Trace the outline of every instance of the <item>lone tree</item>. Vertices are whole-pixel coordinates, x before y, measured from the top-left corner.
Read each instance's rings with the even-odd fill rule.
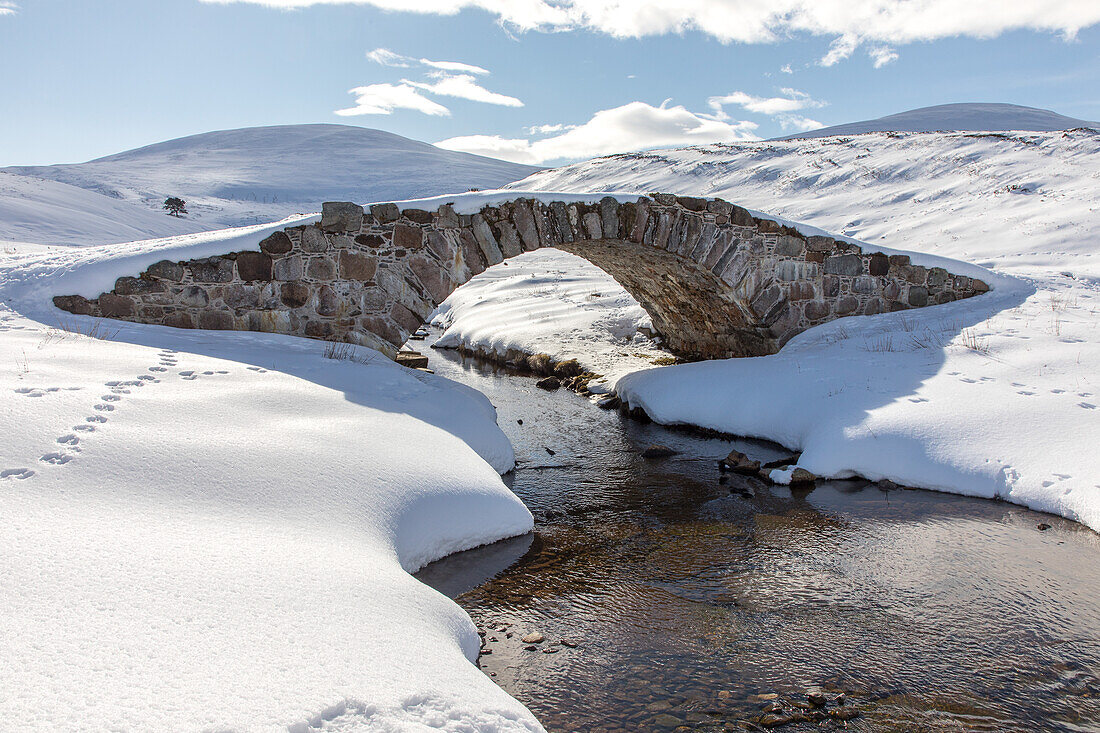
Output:
[[[170,215],[178,217],[182,214],[188,213],[185,207],[185,201],[177,197],[168,197],[164,203],[163,208],[167,210]]]

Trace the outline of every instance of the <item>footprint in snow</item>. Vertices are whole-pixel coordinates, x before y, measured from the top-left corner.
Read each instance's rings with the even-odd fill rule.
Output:
[[[140,375],[135,379],[141,380],[144,382],[152,381],[156,381],[155,377],[148,375]]]
[[[1020,390],[1016,393],[1018,394],[1027,396],[1031,396],[1035,394],[1035,392],[1024,390]]]
[[[115,394],[109,394],[101,396],[101,400],[108,402],[116,402],[121,400],[121,397]]]
[[[93,423],[105,423],[109,420],[105,416],[97,415],[93,415],[85,418],[86,422]]]
[[[113,411],[116,409],[114,405],[102,403],[99,403],[93,406],[96,410],[108,412]]]
[[[45,392],[36,388],[29,388],[26,387],[20,388],[14,390],[15,393],[29,397],[40,397],[45,396]]]
[[[1085,409],[1094,409],[1097,407],[1094,404],[1085,402],[1079,402],[1078,406]]]
[[[71,429],[82,432],[95,432],[97,428],[93,425],[87,424],[77,425]]]
[[[246,369],[260,373],[266,373],[267,371],[268,370],[258,367],[254,366],[250,366]]]
[[[180,371],[178,374],[183,377],[189,377],[194,375],[194,371],[192,370],[188,370],[184,371]]]
[[[67,445],[75,445],[79,443],[79,438],[74,434],[70,434],[59,437],[56,441],[60,444]]]
[[[21,480],[29,478],[35,474],[35,471],[25,468],[10,468],[0,470],[0,479],[12,479]]]
[[[58,452],[52,452],[44,455],[39,459],[41,462],[56,465],[62,465],[72,460],[73,456],[69,454]]]
[[[930,401],[926,398],[918,397],[913,397],[909,398],[909,400],[914,403],[923,403],[928,402]]]
[[[966,383],[977,383],[978,380],[964,377],[959,380]]]
[[[166,367],[160,366],[153,366],[148,368],[148,371],[155,372],[165,372],[169,370]]]
[[[1063,394],[1067,391],[1066,390],[1060,389],[1053,389],[1049,391],[1053,394]]]

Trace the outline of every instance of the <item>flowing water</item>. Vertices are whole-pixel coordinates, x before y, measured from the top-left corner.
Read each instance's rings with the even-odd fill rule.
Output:
[[[717,461],[733,447],[768,461],[785,453],[776,445],[708,438],[633,421],[564,390],[549,393],[536,388],[533,379],[442,351],[430,351],[433,370],[483,391],[498,408],[498,421],[517,449],[517,470],[506,479],[535,515],[535,534],[453,556],[427,567],[417,577],[455,598],[486,635],[480,667],[555,732],[763,730],[765,725],[785,731],[844,729],[868,731],[1100,731],[1100,536],[1074,523],[999,502],[914,490],[884,491],[864,481],[819,482],[812,490],[793,490],[719,472]],[[679,452],[668,459],[643,459],[639,451],[652,444],[665,444]],[[521,637],[538,632],[546,641],[525,644]]]

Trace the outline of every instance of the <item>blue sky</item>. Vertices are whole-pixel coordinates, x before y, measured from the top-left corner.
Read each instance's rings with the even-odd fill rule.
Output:
[[[330,122],[380,128],[413,138],[532,163],[548,163],[626,149],[773,136],[935,104],[971,101],[1006,102],[1045,108],[1083,119],[1100,120],[1100,3],[1095,0],[970,0],[865,0],[675,0],[363,0],[337,4],[322,0],[0,0],[0,165],[76,162],[181,135],[255,125]]]

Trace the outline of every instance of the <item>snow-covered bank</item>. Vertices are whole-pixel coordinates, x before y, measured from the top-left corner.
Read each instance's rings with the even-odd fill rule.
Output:
[[[355,350],[356,361],[327,359],[321,342],[257,333],[188,331],[70,316],[52,308],[50,295],[96,287],[145,258],[196,256],[207,246],[226,252],[233,233],[213,245],[209,236],[61,252],[25,247],[0,259],[0,382],[5,440],[0,447],[0,540],[7,550],[0,559],[0,717],[24,730],[360,730],[541,731],[531,715],[472,665],[480,647],[476,629],[459,607],[406,574],[446,554],[531,530],[531,515],[497,475],[512,465],[511,445],[495,425],[495,411],[483,396],[432,375],[405,369],[368,350]]]

